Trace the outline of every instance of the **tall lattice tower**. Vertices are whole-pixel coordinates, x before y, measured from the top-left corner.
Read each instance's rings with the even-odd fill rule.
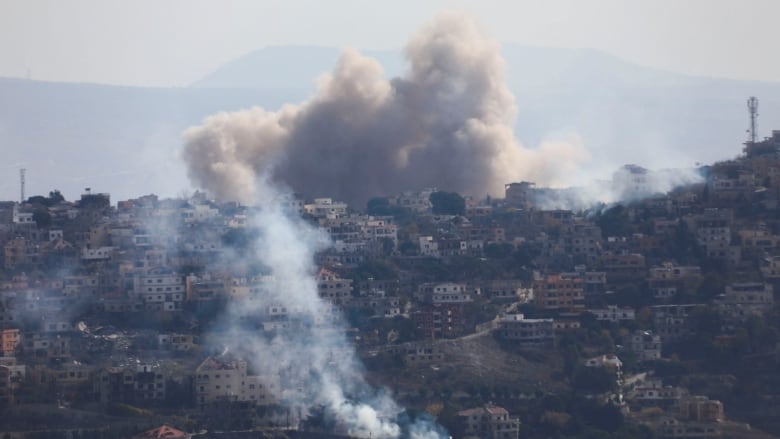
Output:
[[[747,104],[750,116],[750,126],[748,131],[749,137],[749,142],[755,143],[757,139],[757,129],[758,107],[759,102],[758,98],[752,96],[747,100]]]
[[[24,203],[25,199],[25,179],[26,169],[22,167],[19,171],[20,179],[20,203]]]

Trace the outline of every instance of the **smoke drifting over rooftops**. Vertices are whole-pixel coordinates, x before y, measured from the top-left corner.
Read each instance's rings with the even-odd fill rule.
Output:
[[[328,196],[354,203],[365,202],[369,197],[424,187],[436,187],[474,195],[503,195],[503,184],[514,181],[531,180],[543,185],[557,185],[588,155],[579,144],[547,143],[534,150],[523,147],[514,136],[512,125],[516,114],[515,100],[505,84],[505,67],[497,43],[486,37],[470,17],[461,13],[449,12],[440,15],[414,35],[404,50],[410,69],[401,77],[386,79],[378,62],[350,49],[344,51],[333,71],[320,77],[316,94],[304,103],[287,105],[277,111],[269,111],[259,108],[210,116],[201,125],[186,130],[183,154],[191,180],[221,200],[253,201],[257,176],[269,172],[274,181],[309,196]]]

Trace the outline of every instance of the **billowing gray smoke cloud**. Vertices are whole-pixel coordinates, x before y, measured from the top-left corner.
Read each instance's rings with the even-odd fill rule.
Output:
[[[278,201],[285,196],[285,187],[313,196],[328,196],[353,202],[402,190],[433,186],[479,195],[503,193],[503,183],[528,178],[548,184],[569,172],[573,162],[583,156],[581,149],[567,145],[546,145],[534,151],[521,148],[510,128],[515,111],[514,102],[503,81],[503,64],[496,44],[484,38],[470,18],[457,13],[445,13],[417,34],[405,49],[412,67],[406,76],[387,81],[377,63],[350,50],[345,51],[332,74],[321,77],[317,94],[308,101],[272,112],[258,108],[210,117],[200,126],[188,129],[183,154],[191,180],[221,200],[236,200],[261,207],[254,223],[261,235],[255,259],[270,271],[262,289],[236,303],[226,317],[234,350],[245,351],[257,368],[270,374],[292,376],[301,392],[289,389],[280,397],[281,403],[307,411],[323,406],[351,436],[383,438],[438,438],[446,435],[432,423],[421,421],[409,425],[396,421],[401,409],[386,392],[373,390],[363,379],[358,359],[331,304],[319,298],[312,263],[314,252],[326,245],[321,235],[294,215],[286,214]],[[264,313],[268,308],[285,308],[296,325],[295,330],[280,331],[271,338],[246,333],[240,322]]]
[[[504,183],[529,179],[547,185],[555,185],[570,172],[575,163],[587,156],[580,146],[568,144],[546,144],[535,150],[524,148],[514,136],[512,126],[516,113],[515,102],[504,81],[504,63],[497,43],[485,37],[475,23],[465,14],[448,12],[440,15],[411,39],[405,50],[411,69],[402,77],[387,80],[379,63],[352,50],[344,51],[333,72],[320,77],[316,95],[301,104],[286,106],[275,112],[258,108],[214,115],[185,133],[186,144],[182,152],[191,179],[218,199],[252,202],[256,175],[270,170],[274,180],[308,196],[327,196],[350,202],[362,202],[372,196],[393,194],[403,190],[435,187],[475,195],[502,195]]]

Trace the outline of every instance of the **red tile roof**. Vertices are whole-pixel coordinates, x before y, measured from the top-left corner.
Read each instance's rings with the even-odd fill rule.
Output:
[[[187,433],[172,427],[165,425],[159,427],[151,430],[146,431],[135,436],[135,438],[183,438],[187,439],[191,438],[191,435]]]

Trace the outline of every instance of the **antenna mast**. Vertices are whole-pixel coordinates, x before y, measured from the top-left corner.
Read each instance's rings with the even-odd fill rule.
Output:
[[[749,135],[749,143],[755,143],[757,138],[757,128],[758,106],[759,102],[757,97],[750,97],[747,102],[747,104],[750,116],[750,127],[748,131]]]
[[[20,203],[24,203],[25,199],[25,180],[26,168],[22,168],[19,170],[20,178]]]

